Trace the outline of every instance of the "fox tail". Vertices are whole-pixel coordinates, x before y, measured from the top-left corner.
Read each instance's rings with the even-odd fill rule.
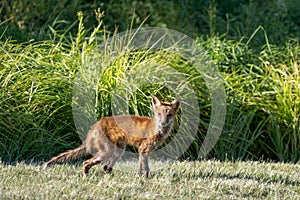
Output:
[[[54,164],[58,162],[64,162],[70,160],[74,160],[81,157],[86,156],[87,154],[86,146],[83,143],[82,145],[75,149],[66,151],[67,152],[62,153],[57,156],[51,158],[45,165],[45,167],[47,167]]]

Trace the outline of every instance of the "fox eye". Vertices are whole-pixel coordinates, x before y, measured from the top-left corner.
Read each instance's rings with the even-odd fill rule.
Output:
[[[166,115],[168,116],[166,117],[172,117],[172,114],[170,113]]]

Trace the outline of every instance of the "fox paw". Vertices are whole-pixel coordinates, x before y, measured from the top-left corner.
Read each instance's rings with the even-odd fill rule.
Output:
[[[111,173],[113,169],[114,168],[109,167],[106,165],[105,164],[104,168],[103,168],[106,173]]]

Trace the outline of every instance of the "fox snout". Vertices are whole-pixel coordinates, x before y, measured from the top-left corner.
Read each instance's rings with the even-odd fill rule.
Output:
[[[167,121],[169,120],[165,121],[161,123],[162,127],[167,127],[169,125],[169,121]]]
[[[173,118],[165,117],[165,119],[161,120],[160,124],[161,124],[162,127],[166,127],[170,125],[173,121]]]

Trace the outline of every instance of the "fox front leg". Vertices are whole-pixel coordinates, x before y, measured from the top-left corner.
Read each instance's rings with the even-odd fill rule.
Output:
[[[148,178],[149,176],[149,172],[148,157],[148,153],[140,153],[139,158],[139,175],[141,176],[143,175]]]

